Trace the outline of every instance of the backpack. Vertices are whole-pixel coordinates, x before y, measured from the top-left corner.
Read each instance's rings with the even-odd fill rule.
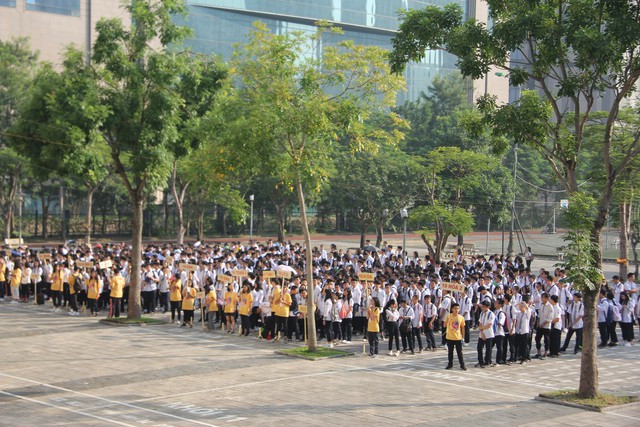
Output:
[[[343,319],[347,317],[348,313],[347,304],[345,304],[343,303],[340,310],[339,315],[340,319]]]
[[[83,287],[84,282],[83,278],[81,276],[77,276],[75,279],[73,287],[74,292],[78,293],[79,292],[82,290],[82,285]]]
[[[617,322],[621,321],[621,317],[620,304],[615,301],[613,301],[611,306],[612,312],[612,320],[613,322]]]

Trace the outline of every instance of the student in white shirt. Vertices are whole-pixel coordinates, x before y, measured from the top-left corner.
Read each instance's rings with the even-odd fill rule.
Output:
[[[606,348],[609,338],[608,321],[610,321],[610,316],[609,312],[610,306],[609,302],[606,297],[606,291],[603,287],[600,292],[600,298],[598,302],[597,309],[597,316],[599,333],[600,333],[601,342],[598,347],[601,348]]]
[[[399,349],[400,346],[399,341],[399,329],[398,322],[400,315],[399,310],[398,312],[396,301],[392,299],[389,301],[386,311],[385,309],[386,319],[386,325],[388,333],[388,337],[389,343],[388,342],[390,356],[398,356],[400,352]],[[394,353],[393,346],[394,338],[395,340],[396,350]]]
[[[559,299],[558,295],[551,295],[550,299],[550,303],[553,309],[553,316],[551,326],[550,334],[550,338],[549,357],[556,358],[554,357],[559,357],[559,352],[561,340],[561,335],[563,327],[563,311],[559,303]]]
[[[581,351],[582,343],[583,322],[584,310],[584,305],[582,301],[582,295],[580,292],[576,292],[573,296],[573,302],[570,307],[569,312],[569,325],[567,334],[563,345],[559,352],[565,352],[572,336],[575,331],[576,337],[574,351],[574,355]]]
[[[504,298],[497,298],[495,302],[494,319],[494,331],[495,335],[493,343],[496,347],[496,364],[506,364],[506,353],[504,344],[505,342],[505,326],[506,316],[503,310],[504,304]]]
[[[437,321],[437,310],[435,306],[431,301],[431,295],[426,295],[424,298],[424,322],[423,322],[425,337],[425,343],[427,350],[435,351],[437,348],[434,333],[435,322]]]
[[[535,342],[537,351],[537,353],[534,358],[544,359],[548,355],[550,332],[554,313],[554,309],[549,302],[549,295],[545,292],[541,294],[541,302],[538,315],[538,324],[536,330]],[[541,353],[542,341],[544,338],[544,354]]]
[[[402,349],[401,353],[406,353],[408,349],[412,353],[410,354],[415,354],[413,344],[413,326],[414,312],[410,304],[409,305],[405,299],[400,301],[401,306],[399,310],[400,315],[399,322],[400,333],[401,335]]]
[[[462,291],[459,299],[460,309],[460,314],[465,320],[465,330],[464,341],[462,345],[466,347],[469,345],[470,335],[471,315],[472,303],[471,299],[467,294],[466,290]]]
[[[635,305],[634,301],[631,299],[626,291],[622,291],[620,295],[620,306],[621,316],[620,325],[622,333],[622,338],[624,342],[624,346],[631,346],[634,338],[633,323],[632,324]]]
[[[475,366],[477,367],[484,368],[492,365],[491,355],[494,336],[494,329],[493,329],[495,317],[494,313],[490,309],[491,303],[487,300],[483,300],[480,305],[482,312],[480,315],[478,328],[479,332],[479,337],[477,346],[478,362]]]
[[[417,340],[419,351],[418,349],[418,353],[422,353],[423,349],[422,338],[421,339],[422,332],[422,328],[424,317],[424,312],[423,307],[420,303],[418,294],[414,294],[412,298],[412,302],[411,306],[413,310],[414,316],[412,322],[412,334],[411,341]],[[415,349],[415,344],[413,344],[413,348]]]
[[[531,310],[529,306],[529,296],[525,295],[522,302],[518,305],[518,312],[516,313],[515,332],[516,357],[520,362],[520,364],[524,364],[529,359],[530,347],[529,341],[530,331]]]

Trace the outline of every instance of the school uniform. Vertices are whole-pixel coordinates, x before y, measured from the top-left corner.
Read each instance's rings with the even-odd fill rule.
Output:
[[[539,310],[538,321],[538,326],[536,330],[536,334],[535,339],[537,352],[540,358],[542,345],[542,341],[544,341],[544,354],[543,356],[547,354],[549,349],[549,344],[550,334],[554,312],[553,306],[548,301],[546,304],[542,303]]]
[[[582,301],[572,303],[569,309],[570,320],[566,337],[563,345],[560,351],[566,351],[571,338],[575,332],[576,337],[574,349],[574,354],[578,353],[582,347],[583,318],[584,314],[584,305]]]
[[[482,312],[479,317],[479,328],[486,327],[481,330],[481,336],[479,336],[477,347],[478,361],[478,366],[482,367],[484,366],[491,365],[492,362],[491,357],[493,340],[495,336],[493,327],[495,318],[494,313],[489,310]]]
[[[561,339],[561,335],[563,327],[563,312],[562,307],[558,304],[552,304],[553,310],[553,319],[559,319],[556,321],[552,321],[552,326],[550,330],[550,341],[549,356],[558,356],[560,347]]]
[[[430,302],[429,304],[424,304],[424,330],[426,341],[426,345],[427,349],[437,349],[434,333],[434,328],[437,316],[437,310],[434,304]]]
[[[505,341],[505,324],[506,316],[502,309],[496,309],[494,313],[494,327],[493,327],[495,336],[494,339],[493,344],[496,348],[496,363],[501,364],[506,364],[506,353],[504,345]]]
[[[610,306],[609,301],[605,298],[601,298],[598,303],[597,308],[597,313],[598,327],[600,335],[601,342],[600,343],[600,347],[606,346],[609,340],[609,336],[608,321],[610,321],[610,317],[609,312]]]
[[[420,303],[415,303],[412,307],[414,314],[412,321],[412,345],[414,339],[417,340],[418,346],[420,353],[423,349],[423,346],[421,337],[422,333],[422,327],[424,315],[423,308]],[[414,350],[416,345],[413,345]]]
[[[407,346],[410,352],[414,353],[414,351],[412,335],[414,312],[410,305],[405,306],[407,307],[401,307],[399,310],[400,316],[400,320],[403,324],[406,320],[409,326],[405,328],[400,328],[401,339],[402,343],[402,352],[407,352]]]
[[[514,328],[516,351],[516,358],[523,363],[529,358],[530,346],[529,342],[530,330],[530,324],[532,313],[531,309],[527,308],[525,311],[518,310],[516,314],[516,320]]]

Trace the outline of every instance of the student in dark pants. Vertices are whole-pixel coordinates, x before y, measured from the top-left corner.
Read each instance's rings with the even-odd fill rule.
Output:
[[[569,319],[568,331],[563,346],[559,351],[562,352],[566,351],[572,336],[575,332],[576,337],[574,349],[574,355],[581,351],[582,345],[583,320],[584,310],[584,306],[582,300],[582,295],[580,292],[576,292],[573,296],[573,303],[571,306]]]
[[[459,313],[459,306],[457,303],[453,303],[451,309],[451,313],[445,317],[444,322],[446,329],[446,337],[448,349],[448,363],[445,369],[453,369],[453,352],[455,348],[460,366],[461,369],[467,371],[465,365],[462,352],[462,342],[464,338],[464,328],[465,320]]]

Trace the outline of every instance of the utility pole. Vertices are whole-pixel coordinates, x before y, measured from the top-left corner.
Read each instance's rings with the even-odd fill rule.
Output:
[[[514,182],[513,197],[511,213],[511,225],[509,235],[509,239],[508,243],[507,252],[509,256],[514,256],[514,239],[515,217],[516,191],[517,173],[517,166],[518,160],[517,153],[518,147],[517,143],[514,147],[514,168],[513,175]]]

